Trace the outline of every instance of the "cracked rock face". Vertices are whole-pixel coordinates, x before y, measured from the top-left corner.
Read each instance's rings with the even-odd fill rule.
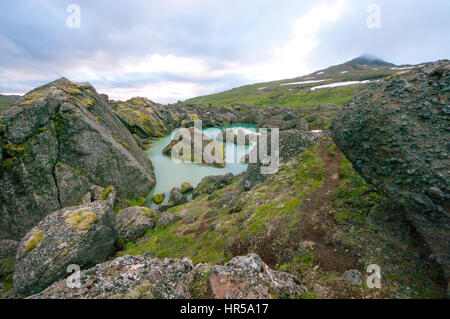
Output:
[[[448,278],[450,278],[450,195],[449,190],[450,180],[448,155],[450,142],[449,126],[450,102],[450,62],[446,60],[428,64],[424,67],[395,76],[367,88],[348,102],[333,124],[332,131],[333,139],[355,168],[367,181],[381,190],[406,209],[408,218],[428,244],[433,252],[437,261],[441,264]]]
[[[104,261],[116,251],[118,237],[114,221],[114,212],[111,204],[116,192],[111,192],[106,199],[79,206],[70,207],[55,211],[47,216],[36,226],[31,229],[20,242],[17,252],[13,281],[15,293],[23,297],[38,293],[57,280],[68,276],[67,265],[76,264],[82,269],[87,268]]]
[[[122,123],[112,112],[91,85],[84,83],[74,83],[64,78],[33,90],[2,111],[0,115],[0,135],[2,148],[0,174],[0,239],[19,239],[49,213],[63,207],[80,203],[90,185],[98,185],[103,187],[114,186],[120,198],[134,198],[146,195],[155,183],[152,164],[144,152],[140,149],[132,135]]]

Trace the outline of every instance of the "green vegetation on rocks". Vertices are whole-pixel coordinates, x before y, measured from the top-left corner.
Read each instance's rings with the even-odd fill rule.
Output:
[[[65,221],[67,225],[71,228],[73,228],[81,230],[90,230],[92,226],[92,224],[98,222],[99,218],[95,212],[87,208],[80,208],[80,209],[67,213]]]
[[[165,195],[166,194],[163,193],[159,194],[155,194],[152,199],[155,204],[159,204],[163,202]]]
[[[108,186],[110,187],[105,188],[102,194],[101,199],[102,200],[106,200],[111,191],[112,191],[113,187],[112,186]]]
[[[193,188],[191,184],[187,182],[184,182],[181,186],[181,193],[184,194],[193,190]]]
[[[30,251],[34,249],[44,238],[44,232],[42,231],[37,231],[28,239],[25,245],[25,251],[29,252]]]

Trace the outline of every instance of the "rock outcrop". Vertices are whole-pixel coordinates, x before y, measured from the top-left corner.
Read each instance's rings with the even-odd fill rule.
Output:
[[[234,178],[233,174],[229,173],[225,175],[210,176],[204,177],[194,190],[193,195],[194,193],[194,197],[200,196],[204,194],[211,194],[216,190],[221,189],[226,186],[232,183],[233,178]]]
[[[185,162],[193,162],[198,158],[195,156],[197,151],[199,154],[199,162],[215,167],[222,168],[226,166],[224,144],[206,137],[201,131],[191,126],[186,133],[186,137],[181,135],[177,138],[174,138],[168,146],[163,149],[163,154],[167,156],[172,156],[174,159]],[[177,151],[177,155],[172,155],[172,151],[175,147]],[[196,145],[197,137],[200,141],[202,145]]]
[[[250,254],[249,255],[236,257],[224,265],[217,265],[213,267],[211,273],[207,279],[207,283],[210,296],[217,299],[260,299],[283,298],[290,298],[301,295],[303,291],[297,278],[287,273],[274,271],[269,268],[261,259],[257,254]]]
[[[302,294],[303,289],[295,277],[286,273],[273,271],[255,254],[251,254],[245,257],[236,257],[224,266],[215,266],[204,264],[193,266],[190,259],[155,259],[145,256],[123,256],[81,272],[81,287],[77,289],[68,288],[65,280],[55,283],[33,298],[116,298],[151,299],[155,298],[164,299],[203,297],[216,298],[284,298],[294,297]]]
[[[65,280],[55,283],[38,295],[33,297],[37,299],[41,298],[46,299],[50,298],[65,299],[88,299],[92,298],[99,299],[113,298],[134,299],[148,298],[167,299],[189,298],[189,286],[193,279],[192,272],[193,268],[192,263],[189,259],[178,260],[174,259],[166,259],[162,260],[141,256],[123,256],[81,272],[80,280],[81,287],[77,289],[68,288]]]
[[[133,98],[125,102],[120,102],[110,101],[109,105],[113,111],[132,132],[141,138],[160,137],[169,134],[174,128],[194,126],[194,120],[202,120],[203,127],[215,127],[238,123],[240,116],[240,111],[232,107],[211,108],[207,106],[179,103],[168,105],[163,105],[155,103],[145,98]]]
[[[324,132],[317,132],[297,130],[279,131],[279,160],[285,160],[293,156],[301,153],[319,141],[320,138],[324,136]],[[268,175],[261,174],[261,168],[266,165],[263,164],[259,156],[259,152],[258,148],[260,144],[259,144],[250,151],[252,152],[257,152],[258,162],[249,164],[243,178],[241,183],[245,191],[252,189],[257,184],[264,181]],[[268,133],[267,140],[267,150],[266,154],[268,155],[272,154],[271,145],[271,137]],[[260,136],[259,138],[264,138],[264,136]]]
[[[54,212],[45,217],[39,224],[31,229],[20,242],[17,252],[14,274],[14,290],[20,296],[27,296],[38,293],[54,282],[67,276],[67,265],[76,264],[82,269],[87,268],[104,261],[116,251],[118,238],[114,220],[114,214],[112,204],[115,192],[111,191],[104,200],[99,200],[88,204],[61,209]]]
[[[222,131],[222,138],[217,137],[216,139],[223,142],[229,142],[233,143],[237,145],[249,145],[253,142],[256,142],[258,138],[258,134],[254,131],[249,130],[240,128],[237,129],[229,128]]]
[[[123,244],[134,241],[140,238],[145,234],[147,230],[154,227],[156,223],[154,215],[150,209],[146,207],[133,206],[120,211],[115,218],[120,240]]]
[[[266,128],[277,127],[281,130],[288,130],[292,129],[305,130],[309,130],[309,123],[302,113],[294,109],[284,107],[276,106],[261,108],[245,104],[240,104],[224,107],[215,107],[193,104],[185,104],[180,102],[175,104],[166,105],[162,105],[141,97],[137,97],[124,102],[118,101],[109,101],[108,105],[116,115],[132,133],[143,139],[159,137],[167,135],[176,128],[183,127],[187,128],[193,126],[195,120],[202,120],[203,127],[218,127],[238,123],[243,123],[254,124],[258,127],[264,127]],[[318,106],[314,109],[317,111],[327,106]],[[318,120],[314,119],[311,122]]]
[[[450,140],[449,127],[450,103],[450,63],[446,60],[430,64],[418,69],[397,74],[382,82],[369,86],[346,104],[344,109],[333,123],[332,132],[333,139],[364,179],[381,190],[405,208],[408,218],[428,244],[433,252],[435,258],[442,266],[450,279],[450,194],[449,190],[450,180],[449,154]]]
[[[182,193],[180,188],[176,187],[175,187],[171,189],[170,194],[169,201],[175,205],[179,205],[187,201],[185,197]]]
[[[20,240],[31,227],[33,227],[49,213],[68,205],[74,205],[80,202],[90,185],[108,186],[113,184],[121,198],[133,198],[146,195],[155,183],[152,164],[144,152],[140,149],[132,135],[117,117],[110,110],[101,96],[88,83],[73,83],[63,78],[29,92],[0,112],[0,137],[2,148],[0,175],[0,238]]]

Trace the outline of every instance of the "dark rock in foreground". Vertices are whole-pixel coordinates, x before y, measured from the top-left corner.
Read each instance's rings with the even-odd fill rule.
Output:
[[[284,298],[290,298],[301,295],[304,291],[296,277],[290,274],[271,270],[261,259],[257,254],[250,254],[249,255],[236,257],[229,262],[222,266],[214,266],[211,273],[207,279],[208,286],[211,297],[218,299],[261,299]]]
[[[114,221],[114,214],[112,204],[116,192],[112,191],[107,198],[84,205],[66,208],[54,212],[45,217],[37,226],[31,229],[21,241],[17,252],[16,263],[14,271],[14,291],[21,296],[28,296],[40,292],[54,282],[67,276],[67,266],[74,264],[78,265],[81,269],[91,267],[96,264],[104,261],[116,251],[118,237]]]
[[[219,298],[292,298],[302,294],[303,289],[295,277],[286,273],[273,271],[255,254],[250,254],[245,257],[236,257],[223,266],[213,266],[206,264],[200,264],[193,266],[190,259],[154,259],[144,256],[123,256],[81,272],[81,288],[68,288],[65,280],[55,283],[38,295],[31,297],[38,299],[55,298],[59,299],[70,298],[90,298],[153,299],[167,299],[200,297]]]
[[[332,134],[337,145],[367,181],[381,190],[404,207],[409,219],[429,245],[437,260],[442,266],[450,279],[450,194],[449,190],[450,180],[449,152],[450,142],[449,126],[450,104],[450,64],[448,60],[426,65],[419,69],[394,75],[390,79],[368,87],[346,104],[345,108],[333,123]]]

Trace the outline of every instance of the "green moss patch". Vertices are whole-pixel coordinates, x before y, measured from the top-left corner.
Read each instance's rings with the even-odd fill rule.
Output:
[[[37,231],[39,232],[35,232],[27,241],[25,245],[25,251],[28,252],[34,249],[44,238],[44,233],[41,231]]]
[[[345,158],[341,162],[339,168],[339,174],[340,182],[338,191],[332,205],[336,210],[335,218],[338,222],[353,221],[353,222],[357,221],[361,222],[365,221],[367,215],[372,207],[384,197],[384,195],[362,179],[358,173],[352,168],[352,163]]]
[[[163,193],[159,194],[155,194],[152,199],[155,204],[159,204],[163,202],[165,195],[166,194]]]
[[[102,193],[101,198],[101,200],[106,200],[106,199],[112,190],[113,188],[112,186],[108,186],[110,187],[105,188]]]
[[[72,229],[85,230],[90,230],[93,224],[97,222],[98,222],[99,218],[92,210],[91,208],[83,208],[69,213],[66,217],[65,221],[68,226]]]

